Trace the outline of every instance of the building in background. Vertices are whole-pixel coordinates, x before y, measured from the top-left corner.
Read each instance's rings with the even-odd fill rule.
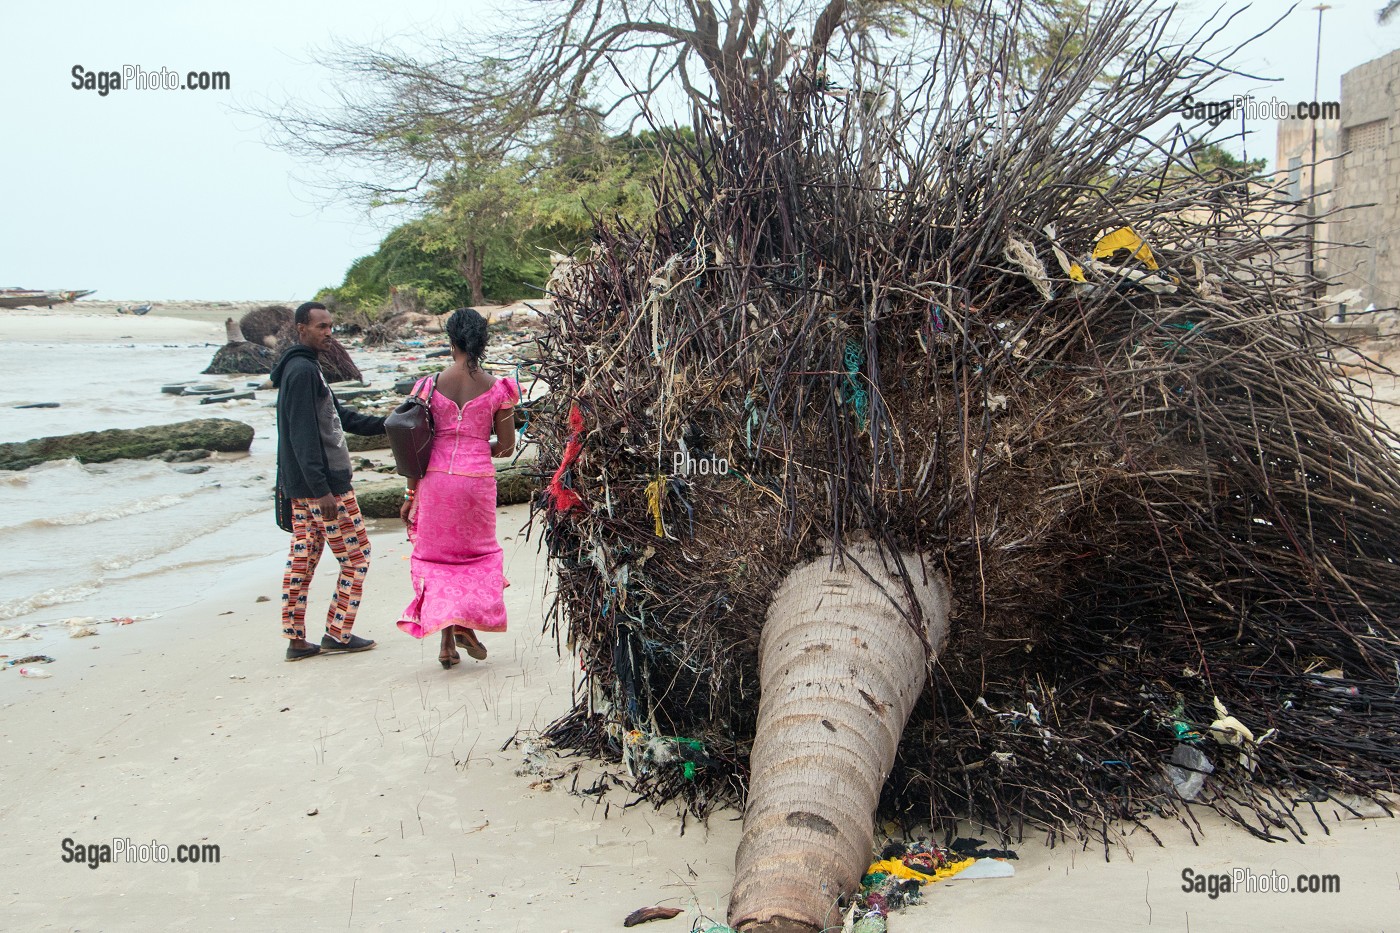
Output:
[[[1327,154],[1339,153],[1329,196],[1318,200],[1319,211],[1335,208],[1339,213],[1318,237],[1338,245],[1326,248],[1319,272],[1334,283],[1329,291],[1354,312],[1373,304],[1378,308],[1400,307],[1400,49],[1348,71],[1342,76],[1340,134]],[[1298,121],[1284,121],[1279,130],[1279,167],[1286,170],[1294,154],[1284,155],[1284,125]],[[1304,156],[1300,176],[1306,198],[1306,163],[1311,160]],[[1319,195],[1327,166],[1318,166]],[[1321,140],[1325,130],[1319,124],[1319,159],[1324,158]]]
[[[1310,197],[1315,216],[1321,218],[1314,226],[1315,274],[1326,279],[1334,259],[1328,245],[1334,231],[1327,218],[1335,206],[1334,193],[1338,171],[1342,120],[1300,118],[1294,105],[1287,118],[1278,121],[1276,163],[1273,179],[1275,190],[1298,205],[1294,217],[1297,223],[1305,225]],[[1306,254],[1295,255],[1291,252],[1280,258],[1291,270],[1300,274],[1306,271]],[[1316,130],[1316,151],[1314,155],[1314,126]]]
[[[1312,129],[1314,121],[1296,116],[1291,108],[1289,119],[1279,120],[1277,135],[1276,179],[1284,184],[1289,197],[1304,202],[1312,189]],[[1332,191],[1335,183],[1336,169],[1335,156],[1341,151],[1339,145],[1342,121],[1334,119],[1319,119],[1315,121],[1317,129],[1317,173],[1315,189],[1319,204],[1319,213],[1326,212],[1322,204]]]

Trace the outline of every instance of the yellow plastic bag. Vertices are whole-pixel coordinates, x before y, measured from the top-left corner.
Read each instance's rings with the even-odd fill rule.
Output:
[[[865,874],[883,873],[904,879],[917,880],[924,884],[950,878],[974,864],[977,859],[969,858],[961,861],[951,862],[943,868],[937,870],[932,876],[910,868],[897,859],[888,859],[872,863]]]
[[[1099,239],[1095,245],[1093,255],[1095,259],[1104,260],[1111,257],[1120,250],[1128,250],[1131,256],[1142,261],[1150,270],[1157,271],[1159,267],[1150,249],[1141,238],[1129,227],[1121,227]]]
[[[665,493],[666,480],[658,474],[658,478],[648,485],[645,490],[648,506],[648,510],[654,518],[656,537],[665,537],[662,515],[662,503]]]

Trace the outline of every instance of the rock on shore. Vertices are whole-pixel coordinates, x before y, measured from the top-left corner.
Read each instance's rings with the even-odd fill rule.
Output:
[[[254,428],[241,422],[225,419],[198,419],[184,422],[133,429],[117,429],[41,438],[23,442],[0,444],[0,470],[21,470],[46,461],[74,458],[84,463],[97,463],[123,459],[138,459],[158,456],[168,451],[201,450],[224,452],[247,452],[252,445]]]
[[[370,518],[398,518],[406,482],[401,476],[393,479],[360,484],[355,487],[356,498],[363,515]],[[532,468],[533,464],[502,467],[497,469],[497,506],[528,502],[532,493],[538,486],[537,475]]]
[[[271,348],[252,342],[230,342],[217,350],[208,367],[201,373],[219,375],[242,374],[268,374],[276,363],[277,357]]]
[[[388,449],[390,445],[386,434],[367,436],[356,435],[347,433],[345,437],[349,451],[354,452],[360,452],[384,449]]]

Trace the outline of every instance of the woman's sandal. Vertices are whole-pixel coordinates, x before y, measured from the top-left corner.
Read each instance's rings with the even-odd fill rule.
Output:
[[[444,669],[449,669],[461,661],[460,656],[454,652],[451,654],[439,654],[439,661]]]
[[[477,660],[484,660],[487,656],[487,649],[474,635],[468,636],[469,629],[464,631],[459,625],[454,632],[454,640],[456,645],[462,648],[473,658]]]

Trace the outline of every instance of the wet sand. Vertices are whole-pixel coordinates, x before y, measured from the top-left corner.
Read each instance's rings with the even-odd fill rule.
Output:
[[[253,303],[241,310],[202,303],[198,313],[192,308],[183,316],[170,316],[155,310],[144,316],[116,314],[116,304],[80,302],[48,309],[0,310],[0,340],[37,340],[60,339],[72,343],[126,341],[205,341],[220,345],[225,342],[224,320],[230,316],[237,317],[259,303]]]
[[[65,305],[56,305],[52,308],[0,309],[0,337],[16,340],[16,335],[35,332],[49,333],[55,321],[75,320],[70,332],[72,339],[108,339],[122,335],[160,334],[163,339],[182,339],[197,334],[221,345],[225,339],[224,321],[230,317],[237,319],[250,310],[267,305],[280,305],[293,308],[306,299],[239,301],[151,301],[152,309],[144,315],[122,314],[118,309],[143,305],[146,301],[113,301],[84,299]],[[525,301],[508,305],[483,305],[478,309],[489,316],[509,310],[528,311]],[[549,305],[548,301],[534,300],[527,303],[536,307]]]
[[[484,637],[491,657],[442,671],[434,642],[419,643],[392,625],[410,596],[405,533],[397,521],[372,521],[373,557],[357,631],[381,643],[367,653],[284,663],[276,608],[284,555],[270,552],[232,568],[193,568],[161,585],[180,587],[184,603],[161,617],[124,626],[100,624],[98,636],[52,642],[51,679],[28,681],[6,669],[0,720],[0,925],[7,929],[143,930],[165,928],[252,930],[372,929],[534,931],[616,931],[630,910],[654,904],[681,907],[682,917],[645,926],[651,932],[702,930],[723,920],[740,826],[737,813],[717,813],[705,825],[631,802],[623,791],[586,795],[607,769],[596,762],[527,755],[530,735],[567,709],[579,667],[541,630],[547,578],[544,557],[521,533],[528,506],[497,510],[506,558],[509,633]],[[1155,825],[1167,848],[1140,834],[1130,852],[1043,845],[1033,834],[1019,844],[1015,878],[949,882],[925,888],[924,903],[893,915],[893,933],[933,930],[1381,930],[1400,912],[1400,819],[1341,819],[1332,807],[1320,807],[1326,827],[1301,814],[1309,843],[1264,843],[1204,812],[1199,846],[1176,824]],[[1181,891],[1183,871],[1213,874],[1237,869],[1338,875],[1341,893],[1207,895]],[[218,864],[64,864],[62,839],[88,843],[216,844]],[[307,622],[316,633],[335,579],[329,563],[317,574]],[[29,654],[28,640],[0,642],[2,653]]]
[[[654,904],[680,907],[685,915],[648,929],[687,930],[704,916],[722,922],[741,825],[732,812],[713,815],[707,826],[643,805],[623,810],[628,797],[616,789],[600,799],[572,792],[593,787],[604,770],[596,762],[549,758],[532,774],[521,741],[567,709],[576,665],[539,631],[546,571],[543,557],[518,533],[528,507],[511,505],[497,514],[507,556],[509,633],[485,637],[491,657],[443,671],[432,642],[418,643],[391,624],[409,597],[404,534],[394,521],[372,523],[374,555],[357,631],[380,642],[365,654],[283,662],[275,608],[281,571],[280,556],[255,561],[180,612],[68,642],[49,679],[3,710],[0,915],[10,929],[368,929],[552,931],[615,931],[631,909]],[[1383,929],[1400,906],[1393,855],[1400,845],[1400,820],[1337,820],[1325,807],[1329,835],[1307,816],[1308,844],[1261,842],[1205,813],[1199,848],[1175,824],[1155,827],[1169,847],[1139,837],[1131,853],[1044,846],[1035,838],[1019,844],[1016,878],[949,882],[927,888],[923,904],[894,915],[891,930],[1124,930]],[[1341,894],[1228,894],[1217,899],[1180,890],[1185,868],[1211,874],[1240,869],[1339,875]],[[63,838],[82,843],[212,843],[221,847],[219,864],[63,864]],[[317,574],[309,621],[319,617],[330,597],[331,574]]]
[[[514,531],[527,517],[526,505],[499,511],[507,555],[509,634],[484,637],[491,657],[443,671],[434,641],[418,642],[392,625],[408,599],[405,535],[397,522],[371,523],[374,554],[357,631],[380,642],[373,652],[285,663],[277,618],[281,557],[260,560],[181,613],[71,641],[30,696],[6,708],[2,723],[4,804],[0,806],[0,913],[9,929],[357,929],[604,930],[617,928],[628,911],[652,903],[723,905],[739,825],[721,816],[707,829],[651,811],[569,794],[573,773],[545,790],[541,778],[572,769],[573,761],[546,764],[545,775],[523,773],[524,753],[506,742],[544,725],[568,707],[573,666],[539,630],[545,563]],[[104,864],[95,870],[61,861],[64,837],[96,844],[129,837],[135,842],[218,844],[222,861],[211,865]],[[308,623],[315,632],[329,601],[333,574],[317,573]],[[577,781],[580,790],[597,782],[596,764],[585,762]]]

